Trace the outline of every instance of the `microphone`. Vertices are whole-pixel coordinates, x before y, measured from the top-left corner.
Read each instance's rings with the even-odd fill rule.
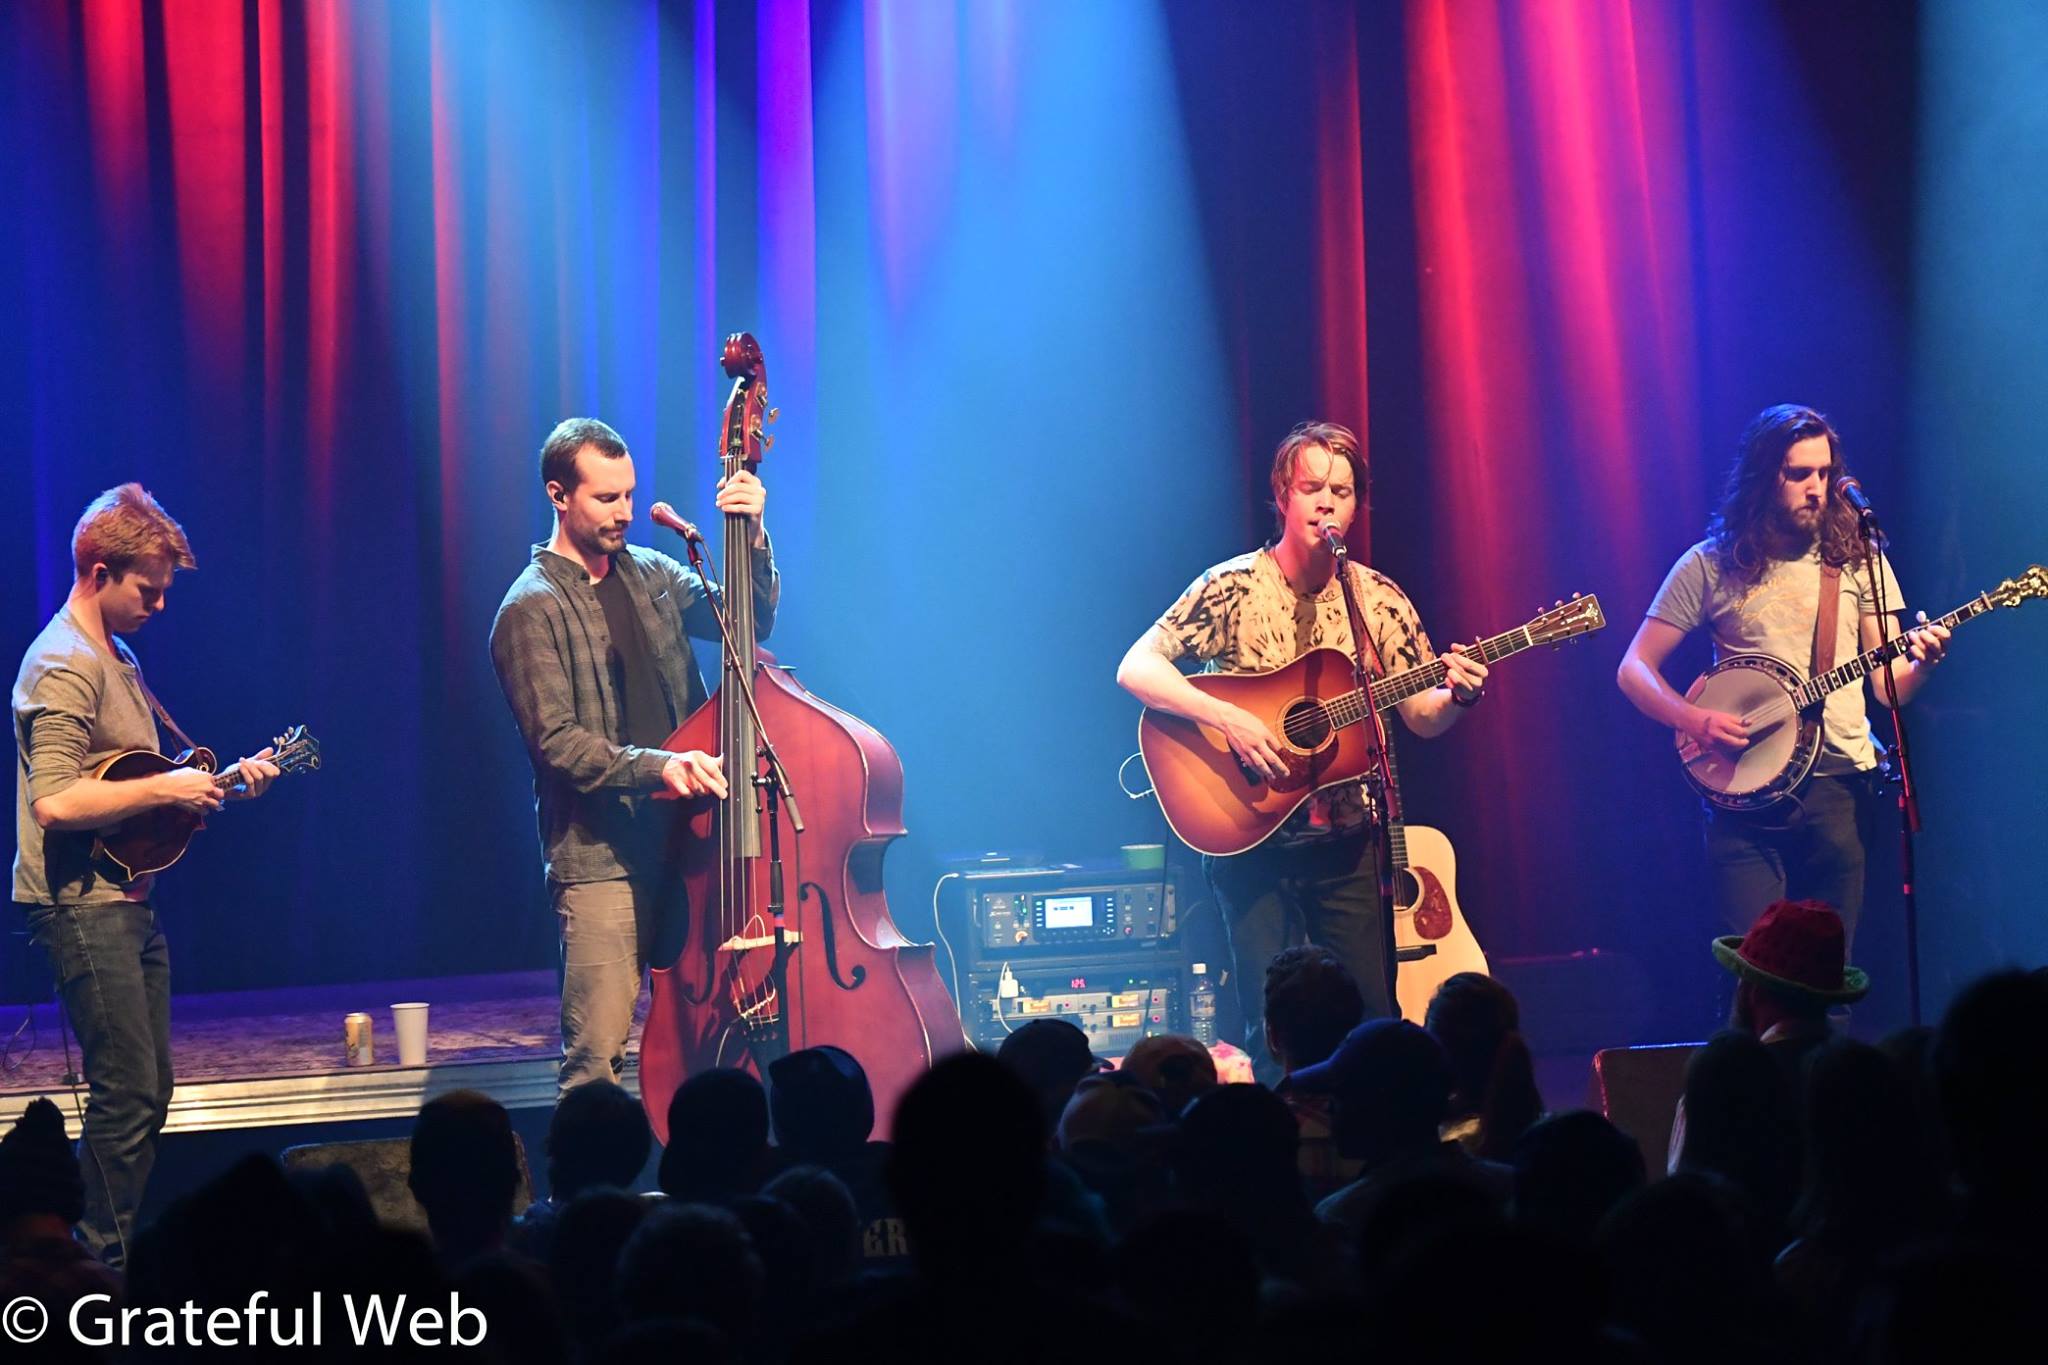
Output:
[[[1839,495],[1856,513],[1864,524],[1874,529],[1878,527],[1878,520],[1872,505],[1860,484],[1853,476],[1840,480],[1836,485]]]
[[[679,534],[688,542],[703,545],[703,538],[694,524],[683,518],[665,501],[657,501],[649,510],[650,520]]]
[[[1334,523],[1325,523],[1318,529],[1325,544],[1335,558],[1341,561],[1348,559],[1348,551],[1342,536]]]

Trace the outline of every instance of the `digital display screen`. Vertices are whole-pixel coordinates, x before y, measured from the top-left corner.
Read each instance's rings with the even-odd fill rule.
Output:
[[[1093,897],[1086,895],[1046,897],[1043,901],[1043,927],[1048,930],[1090,927],[1093,923]]]

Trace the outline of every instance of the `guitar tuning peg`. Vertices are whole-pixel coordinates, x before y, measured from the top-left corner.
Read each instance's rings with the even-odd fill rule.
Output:
[[[775,437],[771,435],[766,435],[762,437],[762,444],[764,449],[772,449],[775,443]]]
[[[771,407],[767,409],[765,420],[769,423],[775,422],[779,417],[779,407]]]

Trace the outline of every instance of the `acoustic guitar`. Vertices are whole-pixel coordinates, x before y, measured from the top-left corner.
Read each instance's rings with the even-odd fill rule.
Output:
[[[1489,973],[1487,960],[1457,901],[1455,891],[1456,858],[1448,838],[1436,828],[1408,823],[1402,813],[1395,748],[1388,751],[1388,775],[1394,779],[1395,795],[1385,804],[1384,827],[1392,877],[1393,925],[1395,948],[1395,994],[1401,1018],[1422,1024],[1429,1001],[1445,980],[1460,972]]]
[[[195,833],[205,825],[202,814],[166,805],[145,811],[98,832],[95,850],[122,869],[126,881],[168,868],[182,857]],[[169,757],[154,750],[133,749],[116,754],[99,764],[92,776],[105,781],[136,780],[187,767],[213,774],[216,787],[224,793],[242,781],[238,763],[217,772],[217,756],[203,745]],[[275,752],[267,758],[284,774],[311,772],[321,767],[320,743],[301,724],[276,737],[271,744]]]
[[[1396,996],[1403,1019],[1422,1023],[1428,1003],[1445,979],[1462,972],[1490,973],[1488,962],[1456,899],[1456,858],[1448,838],[1437,828],[1409,824],[1389,824],[1388,835],[1395,868],[1394,925],[1396,952]]]
[[[1685,697],[1698,707],[1737,716],[1749,726],[1749,743],[1739,751],[1699,743],[1686,733],[1676,735],[1677,752],[1687,781],[1711,804],[1730,811],[1759,812],[1776,805],[1797,791],[1812,771],[1822,744],[1822,715],[1825,699],[1839,688],[1859,681],[1908,649],[1905,633],[1812,679],[1790,664],[1766,653],[1744,652],[1723,657],[1693,683]],[[2010,578],[1929,624],[1950,628],[1999,608],[2016,607],[2026,600],[2048,597],[2048,567],[2033,565],[2016,578]]]
[[[1341,650],[1314,649],[1286,667],[1256,673],[1191,675],[1189,680],[1198,690],[1240,706],[1263,720],[1279,739],[1286,775],[1269,781],[1241,761],[1220,730],[1168,712],[1146,708],[1139,721],[1139,744],[1146,770],[1171,828],[1189,847],[1218,857],[1245,852],[1269,837],[1316,791],[1359,780],[1377,765],[1376,726],[1360,724],[1370,716],[1365,691],[1357,685],[1352,658]],[[1521,626],[1478,642],[1470,652],[1489,666],[1536,646],[1561,644],[1602,629],[1606,623],[1596,596],[1575,596]],[[1371,684],[1371,709],[1381,712],[1445,682],[1446,667],[1440,659],[1376,679]]]

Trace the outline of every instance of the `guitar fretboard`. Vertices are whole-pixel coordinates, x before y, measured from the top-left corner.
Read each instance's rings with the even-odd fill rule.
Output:
[[[1795,704],[1802,710],[1819,702],[1832,692],[1866,677],[1889,660],[1903,655],[1907,649],[1907,633],[1903,632],[1888,643],[1866,652],[1831,670],[1809,680],[1794,692]],[[1980,594],[1977,598],[1935,620],[1925,623],[1949,628],[1995,609],[1996,605],[1987,594]]]
[[[1391,865],[1397,870],[1406,870],[1409,862],[1405,834],[1405,819],[1399,788],[1398,766],[1393,738],[1390,734],[1387,738],[1387,774],[1392,779],[1385,803],[1386,808],[1382,813],[1383,828],[1388,844]]]
[[[1388,675],[1375,681],[1370,690],[1377,710],[1385,711],[1410,697],[1444,684],[1448,670],[1440,658],[1428,663]],[[1534,641],[1526,625],[1478,642],[1469,652],[1488,665],[1533,647]],[[1340,728],[1360,721],[1367,715],[1366,692],[1361,687],[1342,695],[1327,703],[1331,724]]]

